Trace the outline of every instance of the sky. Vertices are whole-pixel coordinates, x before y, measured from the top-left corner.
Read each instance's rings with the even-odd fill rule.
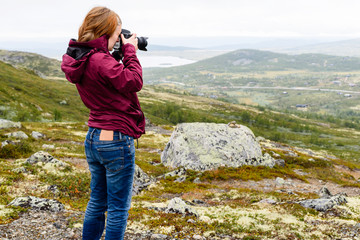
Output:
[[[179,39],[175,45],[181,44],[180,39],[187,39],[186,44],[191,46],[192,38],[195,46],[198,37],[209,39],[217,36],[218,46],[235,37],[272,37],[351,39],[360,37],[360,1],[356,0],[221,0],[183,0],[179,1],[167,0],[105,0],[101,1],[83,0],[1,0],[0,27],[0,50],[5,43],[67,41],[71,38],[77,38],[77,32],[87,12],[94,6],[105,6],[115,11],[122,19],[123,27],[137,33],[140,36],[147,36],[152,44],[174,45],[176,42],[168,39]]]

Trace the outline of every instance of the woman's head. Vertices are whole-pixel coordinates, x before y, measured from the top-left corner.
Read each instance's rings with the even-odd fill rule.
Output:
[[[122,24],[120,17],[116,13],[109,9],[105,7],[95,7],[89,11],[89,12],[86,16],[79,30],[78,35],[78,42],[87,42],[98,38],[104,35],[112,36],[116,29]]]

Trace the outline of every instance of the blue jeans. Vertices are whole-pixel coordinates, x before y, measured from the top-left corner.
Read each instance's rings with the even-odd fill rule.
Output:
[[[83,240],[99,240],[103,233],[105,226],[105,213],[107,210],[106,231],[105,240],[123,240],[127,223],[128,213],[131,203],[133,179],[135,168],[135,154],[134,139],[127,135],[114,131],[114,137],[113,141],[100,141],[99,138],[101,129],[89,127],[85,142],[85,151],[87,160],[91,174],[91,193],[85,214],[83,230]]]

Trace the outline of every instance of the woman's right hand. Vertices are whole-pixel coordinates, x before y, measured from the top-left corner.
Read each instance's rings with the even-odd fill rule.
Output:
[[[138,49],[138,40],[135,33],[129,38],[127,40],[122,33],[121,36],[122,42],[124,45],[128,43],[132,44],[135,48],[137,51]]]

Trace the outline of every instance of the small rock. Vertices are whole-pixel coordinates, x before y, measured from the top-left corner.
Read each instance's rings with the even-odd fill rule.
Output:
[[[167,239],[168,236],[167,235],[159,234],[152,234],[150,238],[152,240],[158,240]]]
[[[285,181],[283,178],[277,177],[275,181],[277,185],[282,185],[286,182]]]
[[[26,135],[23,131],[16,131],[18,132],[14,132],[6,134],[4,134],[8,137],[12,137],[18,139],[28,139],[27,133]]]
[[[195,220],[191,219],[190,219],[186,222],[195,224],[197,222]]]
[[[36,139],[40,139],[45,138],[45,135],[39,132],[33,131],[32,130],[31,136]]]
[[[269,198],[265,198],[267,199],[264,199],[258,202],[261,203],[271,204],[275,204],[278,202],[274,200]]]
[[[43,144],[42,147],[44,149],[54,149],[55,147],[55,145],[53,145]]]
[[[201,240],[204,238],[202,236],[198,235],[193,235],[192,239],[193,238],[195,240]]]
[[[42,162],[46,163],[49,162],[54,159],[53,156],[48,153],[43,151],[40,151],[35,153],[25,161],[28,163],[33,164],[34,164],[38,162]]]
[[[60,105],[67,105],[67,101],[66,100],[62,100],[60,103]]]
[[[321,188],[319,192],[320,199],[321,198],[328,199],[332,197],[332,196],[329,190],[328,190],[325,186]]]
[[[26,173],[27,171],[25,167],[18,167],[20,168],[13,169],[12,172],[17,173]]]
[[[177,182],[181,183],[184,182],[186,180],[186,176],[182,176],[178,178],[174,181]]]
[[[285,161],[282,159],[276,159],[275,161],[275,165],[282,167],[285,167]]]
[[[272,156],[278,158],[281,156],[281,155],[272,151],[271,152]]]
[[[201,183],[200,178],[197,177],[197,178],[193,180],[193,183]]]
[[[196,204],[206,204],[204,201],[196,199],[193,199],[192,202]]]
[[[182,176],[186,175],[186,169],[182,167],[183,168],[180,168],[176,170],[165,174],[165,175],[163,176],[168,177]]]
[[[1,143],[1,147],[5,147],[5,146],[10,144],[15,145],[17,144],[13,141],[9,140],[6,140]]]
[[[193,215],[197,217],[199,216],[198,213],[189,206],[180,198],[176,197],[176,198],[171,199],[165,211],[167,213],[178,213],[187,216],[191,216]]]
[[[21,128],[21,123],[19,122],[13,122],[8,120],[2,119],[0,119],[0,129],[13,128]]]
[[[32,196],[27,196],[29,197],[21,197],[14,199],[11,203],[10,201],[9,205],[14,206],[18,206],[26,208],[30,208],[35,209],[48,211],[57,212],[64,210],[64,205],[58,201],[49,199],[40,198]]]
[[[155,182],[155,180],[144,172],[139,166],[135,165],[134,182],[132,191],[133,195],[137,195],[138,194],[145,189],[147,189],[151,184]]]
[[[315,209],[315,210],[324,212],[332,208],[336,205],[340,205],[346,203],[347,203],[346,194],[340,193],[341,194],[332,195],[329,190],[325,187],[324,187],[320,189],[319,194],[322,197],[318,199],[313,199],[305,200],[298,202],[298,203],[304,207],[311,208]]]

